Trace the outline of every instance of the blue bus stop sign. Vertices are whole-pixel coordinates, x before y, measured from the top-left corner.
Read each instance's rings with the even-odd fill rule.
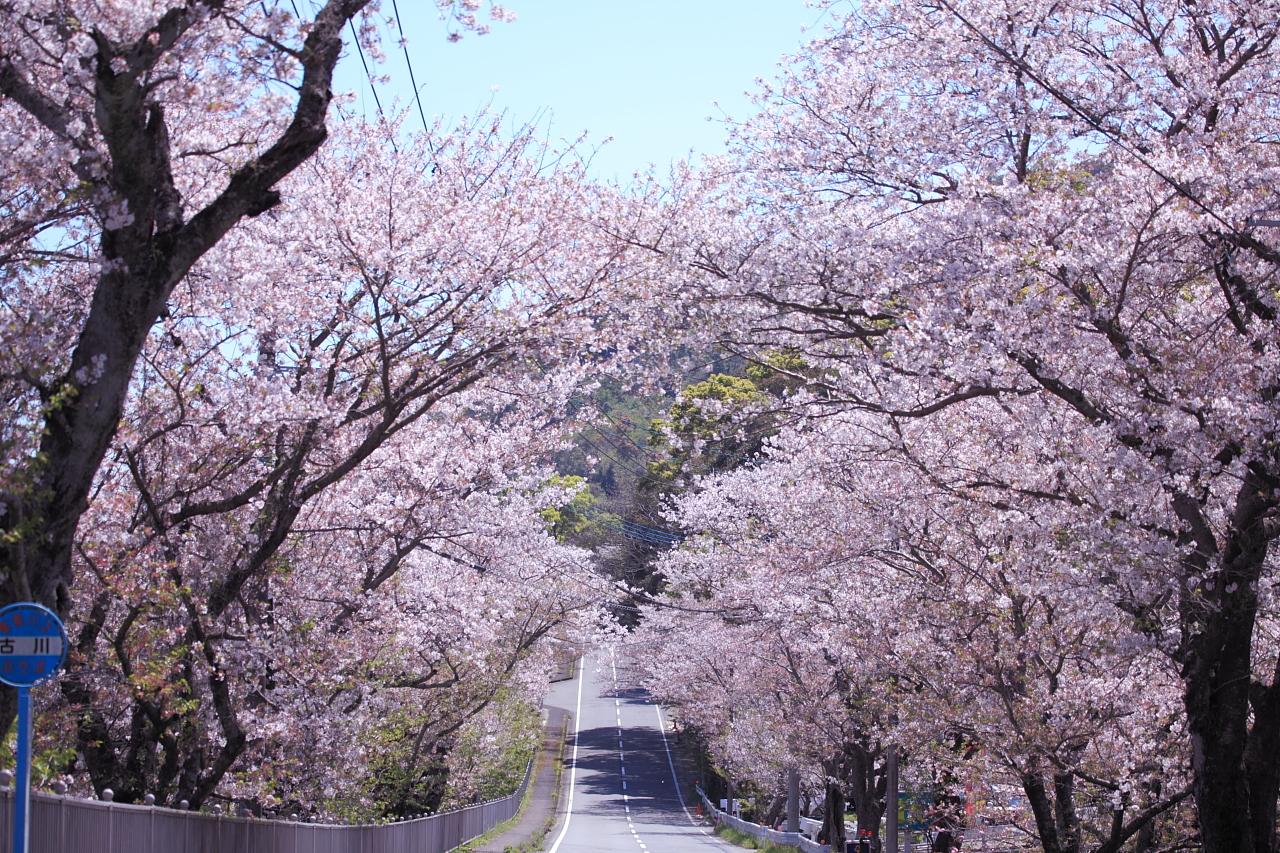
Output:
[[[32,603],[18,603],[0,609],[0,682],[19,688],[30,687],[52,678],[62,667],[68,645],[64,627],[57,615],[41,605]]]
[[[63,666],[68,644],[64,626],[55,613],[38,604],[26,602],[9,605],[0,610],[0,682],[17,688],[18,699],[17,740],[12,853],[27,853],[28,841],[30,778],[32,744],[30,688],[54,677]]]

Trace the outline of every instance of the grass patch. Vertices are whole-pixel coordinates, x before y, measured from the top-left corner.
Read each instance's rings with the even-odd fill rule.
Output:
[[[516,847],[509,845],[504,849],[504,853],[540,853],[543,849],[544,841],[556,824],[556,810],[558,805],[562,783],[564,765],[563,755],[568,729],[568,717],[566,717],[562,725],[559,750],[553,759],[555,778],[552,790],[550,814],[544,823],[527,842]]]
[[[516,813],[510,818],[496,825],[482,835],[476,837],[453,849],[452,853],[471,853],[479,847],[506,831],[516,824],[526,809],[531,799],[536,779],[537,767],[533,769],[534,775],[525,791]]]
[[[517,846],[507,845],[504,849],[504,853],[537,853],[542,850],[543,842],[555,823],[564,766],[563,753],[568,723],[567,717],[562,727],[559,752],[553,757],[553,768],[555,775],[555,782],[552,789],[551,814],[542,827],[526,842]],[[537,775],[544,770],[535,765],[534,772],[516,813],[513,817],[495,826],[482,835],[475,838],[454,849],[453,853],[471,853],[514,826],[524,814],[533,796]]]
[[[716,827],[715,833],[723,839],[735,845],[746,849],[763,851],[763,853],[802,853],[798,848],[788,845],[781,845],[775,844],[765,839],[760,839],[723,824]]]

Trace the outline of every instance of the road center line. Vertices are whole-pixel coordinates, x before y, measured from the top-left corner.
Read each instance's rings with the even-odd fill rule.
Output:
[[[620,701],[615,698],[615,704],[618,721],[618,731],[619,739],[618,744],[622,794],[627,822],[634,839],[642,851],[648,853],[648,849],[635,827],[630,813],[628,789],[625,768],[625,755],[621,724]],[[615,652],[611,647],[610,651],[615,695],[618,691],[618,687]],[[554,847],[549,853],[555,853]]]

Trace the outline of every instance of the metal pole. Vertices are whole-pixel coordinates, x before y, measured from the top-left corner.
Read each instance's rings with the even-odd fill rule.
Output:
[[[885,847],[886,853],[898,853],[898,758],[896,745],[892,745],[887,748],[886,765],[886,832]]]
[[[800,832],[799,783],[799,775],[797,769],[789,769],[787,773],[787,810],[786,831],[790,833],[796,833]]]
[[[30,795],[31,743],[31,705],[29,687],[16,687],[18,705],[17,712],[17,759],[14,804],[13,842],[12,853],[28,853],[28,820]]]

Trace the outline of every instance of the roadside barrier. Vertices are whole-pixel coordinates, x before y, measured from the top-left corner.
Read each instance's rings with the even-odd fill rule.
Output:
[[[697,792],[706,814],[711,816],[716,823],[723,823],[739,831],[773,843],[793,846],[807,853],[830,853],[830,846],[816,843],[802,834],[776,830],[746,821],[721,810],[711,803],[704,792],[698,787]]]
[[[812,841],[807,835],[778,831],[737,818],[714,806],[699,787],[698,792],[703,808],[718,823],[724,823],[740,831],[774,843],[791,845],[809,853],[830,853],[830,846]],[[960,830],[964,853],[1015,853],[1027,849],[1028,834],[1012,826],[978,826]],[[931,844],[919,836],[903,832],[898,849],[904,853],[930,853]],[[821,822],[802,816],[800,820],[802,832],[815,836],[821,827]],[[851,838],[856,838],[856,827],[845,824]]]
[[[509,796],[420,818],[386,824],[346,825],[240,817],[32,793],[29,823],[30,853],[446,853],[515,815],[531,777],[531,765],[517,790]],[[0,840],[11,836],[13,789],[0,789]]]

